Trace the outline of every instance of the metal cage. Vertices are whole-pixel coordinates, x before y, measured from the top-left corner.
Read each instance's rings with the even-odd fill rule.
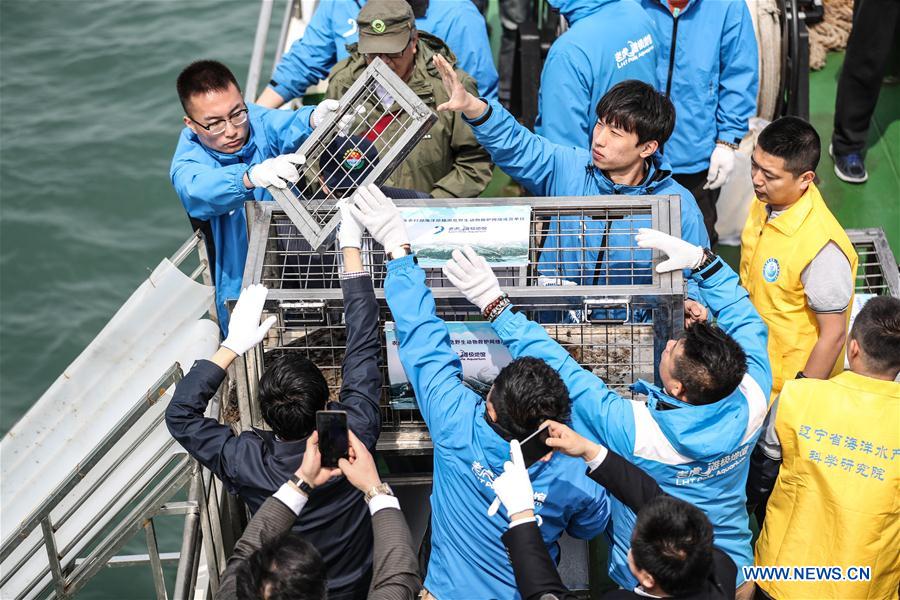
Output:
[[[667,340],[678,334],[682,327],[683,280],[680,274],[658,274],[651,269],[650,252],[633,245],[637,227],[650,227],[680,235],[680,202],[669,196],[640,197],[581,197],[428,200],[429,207],[530,206],[528,266],[495,268],[499,281],[518,309],[539,322],[581,363],[623,395],[630,396],[629,385],[639,378],[657,380],[656,365]],[[242,409],[249,409],[252,426],[263,426],[256,403],[255,388],[265,361],[261,350],[287,349],[299,352],[319,366],[335,395],[339,389],[346,337],[339,277],[341,256],[334,241],[317,251],[300,248],[285,225],[289,222],[283,211],[271,203],[248,204],[251,241],[243,284],[264,283],[270,290],[265,312],[276,315],[278,320],[260,349],[245,358],[238,377],[247,384],[238,388]],[[386,350],[382,339],[382,366],[385,379],[381,407],[383,432],[378,446],[381,451],[428,452],[431,443],[418,410],[391,404],[388,393]],[[468,303],[437,269],[426,269],[428,284],[434,294],[439,316],[447,321],[482,320],[477,309]],[[363,263],[372,275],[380,305],[380,329],[392,319],[384,299],[385,262],[383,249],[367,237],[363,243]],[[579,244],[563,253],[553,232],[564,222],[567,230],[588,232],[575,238]],[[578,269],[582,274],[568,279],[552,274]],[[619,259],[614,260],[610,252],[614,233]],[[400,201],[400,209],[416,206],[415,201]]]
[[[870,228],[866,229],[848,229],[846,232],[858,255],[858,265],[855,289],[857,293],[888,295],[900,298],[900,273],[897,262],[886,239],[883,229],[879,228]]]
[[[302,178],[288,189],[267,188],[291,221],[283,225],[287,235],[293,235],[296,246],[317,249],[328,244],[339,219],[336,203],[361,185],[372,183],[382,184],[437,120],[437,116],[380,59],[376,58],[343,96],[338,111],[325,123],[319,124],[298,150],[307,160],[299,169]],[[295,226],[299,235],[290,234]]]

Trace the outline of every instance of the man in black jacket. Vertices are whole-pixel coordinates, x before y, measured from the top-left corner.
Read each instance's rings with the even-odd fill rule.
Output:
[[[630,571],[641,584],[633,590],[618,589],[603,595],[604,600],[620,600],[653,597],[675,597],[687,599],[734,599],[737,567],[729,556],[713,546],[713,528],[705,514],[691,504],[665,494],[653,478],[614,452],[581,436],[565,425],[548,420],[550,435],[546,445],[570,456],[583,458],[587,462],[589,476],[638,515],[628,556]],[[524,600],[575,599],[565,587],[543,543],[533,511],[533,494],[517,440],[511,442],[512,461],[505,463],[504,472],[494,483],[494,490],[510,514],[510,526],[502,537],[510,556],[518,588]]]
[[[343,218],[339,238],[344,256],[344,272],[341,279],[345,305],[347,337],[339,402],[328,402],[329,388],[318,367],[298,353],[287,350],[267,353],[266,368],[260,382],[259,402],[263,418],[273,431],[253,429],[235,436],[230,427],[204,415],[208,403],[224,379],[226,369],[235,358],[259,344],[276,318],[258,324],[268,290],[261,285],[244,289],[231,317],[228,336],[210,361],[198,360],[179,384],[165,415],[170,434],[194,457],[219,477],[230,492],[240,495],[254,513],[292,475],[305,450],[307,439],[315,429],[315,411],[327,408],[347,411],[348,425],[370,451],[374,448],[380,432],[379,396],[380,392],[378,308],[369,274],[363,271],[359,249],[362,231],[348,213]],[[317,488],[293,528],[316,547],[324,560],[328,575],[328,597],[334,599],[366,598],[371,573],[373,540],[370,515],[362,494],[341,476]]]

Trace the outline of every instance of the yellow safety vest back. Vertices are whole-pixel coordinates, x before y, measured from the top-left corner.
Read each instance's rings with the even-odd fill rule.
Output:
[[[748,291],[752,302],[769,328],[768,350],[773,377],[772,399],[777,395],[785,381],[793,379],[804,367],[819,336],[819,329],[815,314],[809,307],[800,274],[829,241],[834,241],[849,260],[854,278],[857,270],[858,257],[846,233],[828,209],[815,185],[811,184],[798,202],[769,222],[765,202],[754,198],[741,238],[740,280]],[[844,362],[844,354],[842,350],[831,375],[841,372]]]
[[[764,524],[755,548],[756,565],[788,567],[840,567],[845,581],[797,581],[797,573],[790,571],[794,581],[756,581],[771,596],[778,599],[871,598],[897,598],[900,581],[900,383],[875,379],[847,370],[828,380],[803,379],[786,382],[777,404],[776,431],[782,447],[783,461],[768,504]],[[851,571],[849,567],[865,567],[871,571]],[[833,578],[838,574],[833,568],[827,576]]]

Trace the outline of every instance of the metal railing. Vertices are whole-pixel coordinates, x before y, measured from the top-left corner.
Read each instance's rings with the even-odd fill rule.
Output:
[[[900,273],[897,262],[886,239],[883,229],[879,228],[869,228],[865,229],[850,229],[845,230],[858,255],[858,265],[855,289],[857,293],[888,295],[900,298]]]

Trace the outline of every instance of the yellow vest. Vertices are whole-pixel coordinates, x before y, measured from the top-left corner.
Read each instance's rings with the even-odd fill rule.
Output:
[[[828,209],[815,185],[810,183],[809,188],[797,202],[776,218],[767,222],[768,213],[764,202],[754,199],[741,238],[740,279],[752,302],[769,329],[768,350],[773,377],[772,400],[777,395],[785,381],[793,379],[804,367],[819,336],[819,329],[815,314],[808,306],[800,274],[830,240],[835,242],[850,261],[852,273],[855,279],[858,257],[846,233]],[[844,363],[843,350],[835,364],[832,375],[841,371]]]
[[[874,598],[897,598],[900,581],[900,383],[878,380],[846,370],[828,380],[807,379],[787,381],[780,396],[776,417],[776,431],[782,446],[783,462],[768,505],[764,524],[755,548],[757,566],[841,566],[845,575],[849,566],[871,567],[870,581],[757,581],[758,585],[775,599]]]

